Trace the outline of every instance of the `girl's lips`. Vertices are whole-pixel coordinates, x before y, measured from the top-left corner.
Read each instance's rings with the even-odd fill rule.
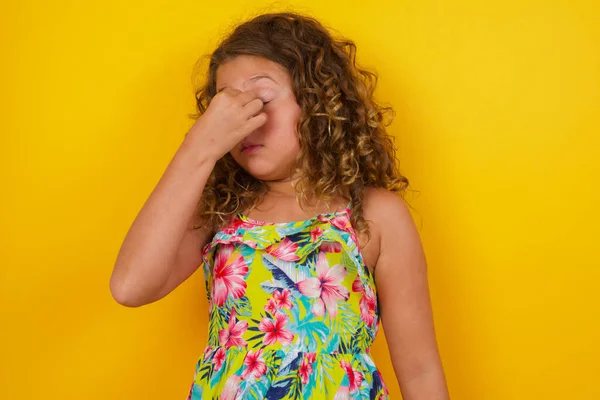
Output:
[[[249,154],[253,153],[257,151],[264,146],[260,145],[249,145],[242,148],[242,153]]]

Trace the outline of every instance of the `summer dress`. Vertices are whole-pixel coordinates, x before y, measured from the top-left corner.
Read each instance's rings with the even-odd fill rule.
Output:
[[[370,355],[370,349],[379,327],[379,310],[375,283],[358,248],[356,235],[350,223],[350,206],[343,210],[321,214],[303,221],[278,223],[258,221],[241,214],[237,215],[230,224],[219,231],[202,251],[204,275],[209,306],[208,344],[197,362],[188,400],[213,399],[227,400],[274,399],[388,399],[388,393],[384,380]]]

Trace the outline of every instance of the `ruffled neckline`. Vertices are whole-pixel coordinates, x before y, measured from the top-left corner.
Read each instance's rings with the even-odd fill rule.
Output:
[[[251,224],[259,226],[278,226],[276,227],[291,225],[304,225],[325,218],[330,219],[341,214],[346,214],[349,218],[350,214],[350,207],[349,205],[343,209],[338,210],[331,212],[327,212],[318,214],[310,218],[302,220],[291,221],[283,222],[279,222],[265,221],[254,219],[242,213],[237,213],[236,217],[242,221]]]
[[[349,234],[351,239],[357,246],[357,239],[350,222],[351,214],[351,208],[348,204],[346,208],[331,212],[320,213],[310,218],[298,221],[280,222],[262,221],[251,218],[242,213],[237,213],[234,217],[231,222],[217,231],[210,242],[205,245],[202,252],[203,256],[207,256],[210,251],[218,244],[234,243],[243,244],[255,249],[264,249],[282,240],[286,237],[296,234],[307,229],[312,226],[316,226],[322,224],[329,224],[334,228]],[[318,246],[324,237],[319,235],[319,239],[310,245],[312,246]]]
[[[308,246],[310,251],[320,248],[324,242],[339,242],[353,257],[358,266],[361,275],[365,274],[368,279],[374,279],[366,265],[362,254],[359,248],[356,233],[350,222],[352,209],[349,205],[342,209],[331,212],[321,213],[305,220],[282,222],[262,221],[254,219],[242,213],[237,213],[229,224],[217,231],[210,242],[206,244],[202,250],[202,256],[205,266],[205,274],[211,274],[210,269],[213,262],[212,253],[218,245],[243,245],[256,250],[265,250],[291,236],[308,229],[323,229],[314,241],[310,240],[303,245]],[[323,225],[329,225],[328,229]]]

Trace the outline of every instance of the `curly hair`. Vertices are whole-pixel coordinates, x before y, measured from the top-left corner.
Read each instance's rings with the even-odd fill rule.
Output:
[[[239,55],[258,56],[272,61],[286,68],[291,77],[293,92],[302,112],[297,125],[300,149],[295,168],[299,178],[295,186],[298,201],[302,204],[310,197],[327,201],[340,196],[352,203],[351,223],[356,231],[370,235],[363,214],[364,188],[369,187],[384,188],[401,194],[410,182],[399,173],[393,138],[385,132],[395,115],[392,108],[378,105],[373,97],[378,75],[356,65],[356,46],[353,41],[343,38],[334,38],[324,26],[313,17],[291,12],[264,13],[238,25],[218,46],[210,56],[205,83],[195,90],[198,113],[189,116],[196,119],[205,112],[211,100],[216,94],[216,74],[219,66]],[[256,206],[267,191],[266,184],[250,175],[237,164],[229,153],[216,162],[197,207],[201,225],[216,230],[223,226],[235,214]],[[383,119],[387,112],[391,114],[388,122]]]

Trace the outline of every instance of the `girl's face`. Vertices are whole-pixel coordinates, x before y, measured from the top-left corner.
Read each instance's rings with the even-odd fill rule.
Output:
[[[251,133],[241,142],[236,145],[230,152],[235,161],[245,170],[255,178],[266,181],[282,180],[290,177],[295,165],[296,158],[300,150],[296,126],[301,114],[301,109],[296,100],[292,88],[291,77],[284,67],[267,59],[260,57],[245,55],[241,55],[219,66],[216,75],[216,87],[218,91],[226,87],[243,91],[252,89],[265,104],[262,110],[268,115],[266,123]]]

